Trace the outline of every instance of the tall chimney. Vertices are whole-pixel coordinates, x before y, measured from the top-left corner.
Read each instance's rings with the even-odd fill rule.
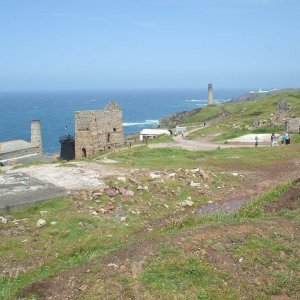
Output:
[[[31,143],[33,147],[38,147],[38,152],[39,154],[43,154],[42,142],[42,138],[40,121],[38,120],[33,120],[31,123]]]
[[[213,99],[213,93],[212,84],[208,84],[208,105],[209,105],[213,104],[214,100]]]

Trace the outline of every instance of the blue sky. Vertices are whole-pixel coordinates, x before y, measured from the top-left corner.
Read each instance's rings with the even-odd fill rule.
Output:
[[[300,73],[300,0],[106,0],[0,0],[0,90],[29,90],[155,88],[206,88],[208,81],[221,88],[268,88],[299,87]]]

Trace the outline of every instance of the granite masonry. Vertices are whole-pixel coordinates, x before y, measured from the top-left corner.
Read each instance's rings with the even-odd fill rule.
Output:
[[[106,107],[100,110],[79,111],[75,113],[75,157],[77,158],[88,157],[94,155],[100,151],[120,146],[125,143],[122,120],[122,109],[112,100]]]
[[[42,146],[42,138],[40,122],[41,121],[35,120],[31,122],[31,142],[26,141],[22,140],[16,140],[4,142],[0,142],[0,165],[9,165],[21,162],[22,160],[30,158],[36,158],[37,155],[42,155],[43,151]]]

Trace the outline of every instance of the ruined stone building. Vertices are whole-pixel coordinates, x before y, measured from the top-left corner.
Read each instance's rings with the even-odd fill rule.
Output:
[[[31,124],[31,142],[23,140],[16,140],[4,142],[0,142],[0,165],[8,165],[17,163],[22,162],[29,159],[33,160],[37,158],[37,156],[43,154],[42,143],[42,139],[40,121],[35,119]]]
[[[122,145],[125,143],[125,139],[123,130],[122,115],[122,109],[112,100],[106,107],[100,110],[79,111],[75,113],[75,157],[79,158],[91,156],[103,150]]]

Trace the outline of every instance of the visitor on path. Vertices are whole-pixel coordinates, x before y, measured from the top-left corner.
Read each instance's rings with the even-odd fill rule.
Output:
[[[258,145],[258,136],[255,136],[255,147],[259,146]]]
[[[206,127],[206,122],[204,122],[203,125],[203,127]],[[300,128],[300,126],[298,127]],[[299,129],[299,130],[300,130],[300,129]]]
[[[285,136],[284,132],[281,136],[281,145],[284,145],[285,143]]]
[[[276,138],[274,133],[272,133],[271,138],[271,147],[275,146],[275,144]]]
[[[287,130],[285,133],[285,143],[286,145],[290,144],[290,136]]]

